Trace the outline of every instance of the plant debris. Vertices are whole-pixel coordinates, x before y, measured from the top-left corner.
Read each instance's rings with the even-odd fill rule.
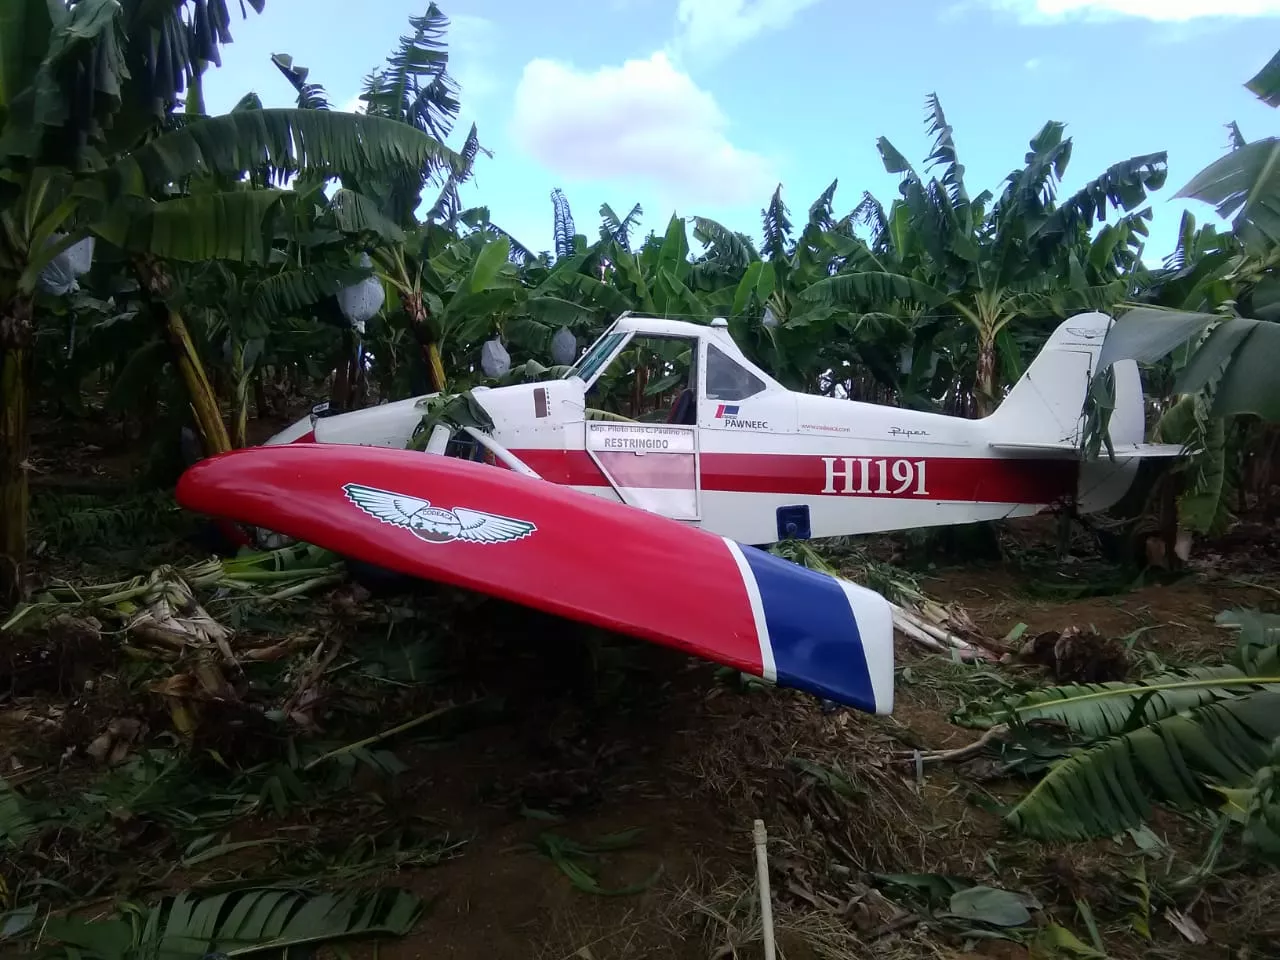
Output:
[[[1048,631],[1037,634],[1023,643],[1016,655],[1018,662],[1045,667],[1056,682],[1098,683],[1125,679],[1130,669],[1130,662],[1123,644],[1116,639],[1103,637],[1094,631],[1070,626],[1060,631]]]
[[[481,935],[464,904],[491,905],[505,920],[488,944],[536,927],[554,955],[637,956],[690,942],[724,958],[759,949],[761,922],[750,872],[750,822],[767,818],[775,936],[787,955],[911,957],[1001,941],[1036,957],[1137,957],[1152,942],[1173,957],[1198,934],[1215,942],[1254,943],[1280,897],[1275,878],[1250,887],[1236,863],[1266,863],[1275,787],[1262,776],[1197,795],[1216,830],[1167,819],[1159,808],[1115,840],[1076,840],[1054,849],[1037,839],[1025,806],[1062,765],[1141,716],[1148,723],[1264,689],[1268,623],[1241,612],[1203,629],[1237,645],[1235,661],[1176,665],[1130,650],[1135,629],[1054,602],[1045,616],[1100,627],[1047,631],[1033,610],[984,601],[935,600],[913,579],[840,546],[815,558],[868,579],[895,576],[905,608],[987,656],[944,642],[903,648],[894,715],[881,718],[832,707],[621,638],[576,633],[561,622],[447,589],[371,595],[306,547],[176,567],[108,585],[60,585],[38,596],[11,631],[10,677],[23,680],[0,715],[0,843],[7,844],[0,928],[23,951],[37,931],[51,949],[50,921],[88,911],[90,925],[155,916],[158,936],[172,914],[223,897],[219,923],[252,891],[283,890],[299,918],[313,901],[351,920],[351,896],[397,884],[446,895],[417,924],[424,938],[473,945]],[[281,599],[282,584],[308,588]]]

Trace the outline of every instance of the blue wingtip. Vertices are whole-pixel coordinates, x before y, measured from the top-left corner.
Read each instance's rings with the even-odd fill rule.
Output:
[[[883,596],[853,583],[802,567],[756,548],[743,547],[743,552],[759,591],[778,683],[871,713],[889,714],[893,707],[894,658],[892,612]]]

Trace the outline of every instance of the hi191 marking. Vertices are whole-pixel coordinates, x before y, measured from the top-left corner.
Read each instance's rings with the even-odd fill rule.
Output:
[[[842,458],[822,457],[825,468],[825,484],[821,492],[825,494],[877,495],[897,496],[909,492],[911,496],[927,496],[926,483],[926,460],[871,458]],[[837,480],[843,480],[842,488],[837,489]]]

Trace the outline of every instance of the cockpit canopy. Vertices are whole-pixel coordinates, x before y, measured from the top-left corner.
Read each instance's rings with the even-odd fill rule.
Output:
[[[588,407],[634,420],[688,425],[695,422],[699,383],[705,384],[705,398],[721,402],[737,402],[767,391],[784,389],[747,360],[729,335],[724,320],[707,325],[672,320],[623,315],[590,346],[565,376],[584,382]]]

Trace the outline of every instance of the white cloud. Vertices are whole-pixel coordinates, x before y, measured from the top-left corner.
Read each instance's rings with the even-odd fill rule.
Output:
[[[338,109],[342,112],[349,113],[360,113],[362,114],[366,112],[367,104],[361,99],[359,94],[353,96],[344,104]]]
[[[766,31],[779,30],[787,26],[796,15],[821,0],[679,0],[676,16],[677,34],[670,47],[675,55],[687,53],[699,59],[715,59]]]
[[[460,86],[460,99],[464,106],[472,105],[496,91],[499,85],[490,65],[490,57],[497,43],[497,32],[494,22],[485,18],[469,14],[450,14],[447,39],[449,48],[449,72]]]
[[[774,188],[778,176],[768,158],[735,147],[726,136],[727,120],[712,95],[698,87],[688,75],[676,69],[664,52],[656,52],[648,58],[586,72],[552,60],[536,59],[527,64],[516,90],[511,132],[516,144],[549,169],[570,179],[630,179],[656,185],[672,202],[711,206],[756,200]]]
[[[1032,58],[1025,61],[1024,68],[1029,71],[1035,71],[1040,67],[1041,61],[1037,58]]]
[[[1092,20],[1105,20],[1127,17],[1167,23],[1180,23],[1209,17],[1231,17],[1238,18],[1280,16],[1280,0],[986,0],[987,5],[995,9],[1013,13],[1024,23],[1056,22],[1069,18]]]

